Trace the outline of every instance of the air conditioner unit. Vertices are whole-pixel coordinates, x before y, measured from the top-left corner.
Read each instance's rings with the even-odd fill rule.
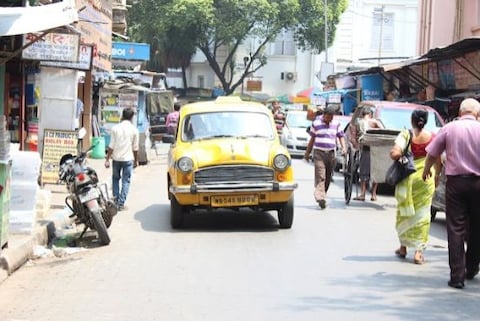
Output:
[[[293,81],[295,81],[297,77],[297,73],[295,72],[285,72],[285,76],[286,80]]]

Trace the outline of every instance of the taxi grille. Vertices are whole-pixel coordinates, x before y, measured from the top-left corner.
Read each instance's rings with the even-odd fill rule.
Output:
[[[198,170],[194,176],[195,183],[200,184],[226,183],[243,182],[269,182],[273,181],[274,175],[273,169],[264,167],[254,166],[217,166]]]

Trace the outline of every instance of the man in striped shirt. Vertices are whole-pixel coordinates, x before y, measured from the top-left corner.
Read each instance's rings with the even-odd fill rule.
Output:
[[[340,123],[334,120],[335,109],[328,106],[321,116],[317,116],[313,122],[309,133],[311,137],[304,156],[305,160],[309,161],[311,152],[313,148],[313,156],[315,172],[314,182],[315,186],[314,196],[319,205],[323,210],[326,206],[326,196],[331,180],[331,176],[334,168],[335,162],[336,139],[339,139],[342,149],[342,153],[346,152],[344,136],[344,132],[340,127]]]

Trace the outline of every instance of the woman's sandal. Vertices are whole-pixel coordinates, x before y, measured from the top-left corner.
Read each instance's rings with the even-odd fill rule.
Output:
[[[376,201],[377,199],[377,197],[376,196],[372,196],[371,199],[371,201]]]
[[[353,198],[353,200],[360,201],[365,201],[365,197],[357,197]]]
[[[405,249],[400,248],[396,250],[395,253],[398,257],[403,259],[406,258],[407,253],[406,250],[407,249]]]
[[[415,251],[414,262],[415,264],[419,264],[419,265],[423,264],[425,260],[424,259],[422,252],[418,251],[416,253]]]

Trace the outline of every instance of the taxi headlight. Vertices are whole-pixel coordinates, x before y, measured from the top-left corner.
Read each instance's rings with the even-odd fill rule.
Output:
[[[290,166],[290,162],[289,158],[285,155],[283,154],[279,154],[274,157],[273,164],[276,170],[283,171],[285,170]]]
[[[177,167],[181,172],[186,173],[190,172],[193,168],[193,161],[191,158],[187,157],[181,157],[177,162]]]

